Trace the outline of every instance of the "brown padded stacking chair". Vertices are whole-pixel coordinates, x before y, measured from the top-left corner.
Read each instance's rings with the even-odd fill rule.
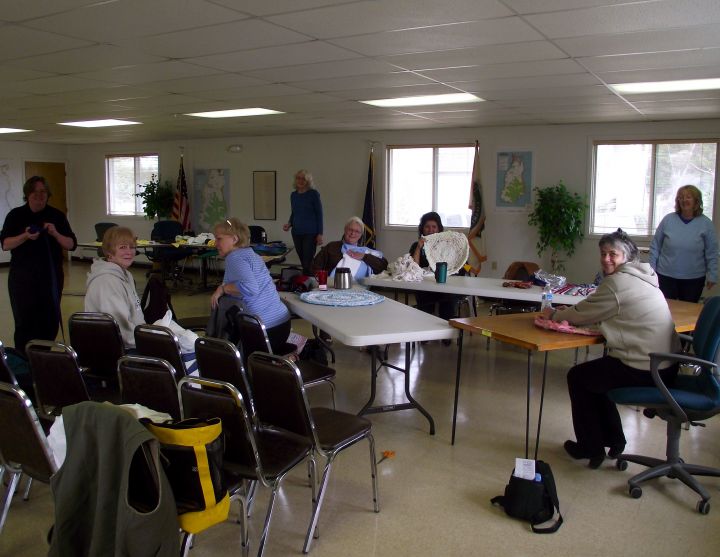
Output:
[[[209,337],[199,337],[196,341],[195,346],[198,369],[201,377],[218,381],[226,382],[232,385],[240,391],[251,415],[255,415],[252,409],[252,402],[243,363],[242,355],[236,346],[227,340]]]
[[[304,554],[309,552],[313,537],[317,537],[317,525],[333,462],[341,451],[364,439],[368,439],[370,456],[374,511],[379,512],[377,476],[374,444],[371,421],[358,416],[326,408],[310,408],[306,396],[299,369],[288,359],[257,351],[248,358],[249,383],[251,387],[259,423],[284,429],[305,437],[311,441],[316,452],[326,459],[317,497],[303,548]]]
[[[23,391],[15,386],[0,381],[0,421],[3,425],[0,429],[0,462],[3,466],[5,473],[9,474],[7,485],[0,507],[0,535],[3,528],[13,496],[17,487],[21,474],[25,474],[32,478],[49,484],[50,477],[56,472],[57,468],[46,438],[32,404]]]
[[[142,324],[136,327],[134,333],[137,353],[144,356],[164,359],[175,369],[176,379],[179,380],[187,374],[178,338],[169,328],[163,326]]]
[[[247,366],[248,357],[255,352],[273,353],[267,334],[265,325],[258,316],[238,311],[235,315],[236,328],[240,337],[239,344],[241,348],[245,366]],[[333,410],[335,406],[335,386],[333,381],[336,375],[336,370],[313,360],[300,360],[296,364],[300,371],[304,387],[312,387],[324,383],[330,387],[331,391]],[[297,347],[292,344],[286,343],[280,356],[285,356],[294,352]]]
[[[225,443],[223,471],[232,498],[241,502],[239,517],[242,529],[241,546],[243,556],[247,557],[249,550],[248,530],[249,482],[258,481],[272,490],[262,533],[258,542],[258,557],[262,557],[268,533],[276,496],[282,481],[288,472],[305,460],[310,459],[314,486],[314,461],[312,457],[312,445],[307,437],[277,429],[259,428],[241,392],[229,383],[200,378],[186,377],[180,381],[179,388],[183,411],[183,416],[203,419],[221,417]]]
[[[87,388],[74,350],[65,344],[42,340],[34,340],[27,343],[26,350],[38,404],[43,413],[59,415],[63,407],[90,400]]]
[[[114,382],[116,378],[117,362],[125,353],[123,341],[118,324],[112,315],[106,313],[92,312],[76,312],[71,315],[68,322],[68,329],[71,345],[77,353],[79,364],[86,369],[86,375]]]
[[[140,404],[154,410],[167,413],[177,420],[181,419],[181,413],[177,395],[176,370],[166,360],[159,358],[132,355],[125,356],[118,361],[118,378],[120,389],[121,402],[125,404]]]

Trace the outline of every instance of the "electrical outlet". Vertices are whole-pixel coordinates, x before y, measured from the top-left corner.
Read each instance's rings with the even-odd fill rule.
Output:
[[[492,261],[491,264],[491,269],[493,270],[497,270],[497,261]]]

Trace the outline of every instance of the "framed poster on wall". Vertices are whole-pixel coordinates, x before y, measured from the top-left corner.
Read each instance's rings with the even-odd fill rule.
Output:
[[[532,151],[512,150],[497,152],[496,177],[496,209],[523,210],[528,208],[531,202],[533,167],[533,155]]]
[[[276,171],[253,171],[253,200],[254,220],[276,220]]]

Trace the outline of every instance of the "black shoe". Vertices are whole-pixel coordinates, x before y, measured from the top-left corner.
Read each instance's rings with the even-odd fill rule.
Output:
[[[610,446],[607,453],[609,458],[613,459],[617,459],[618,456],[622,454],[625,448],[625,443],[620,444],[615,444]]]
[[[585,459],[589,459],[589,462],[588,466],[593,469],[597,468],[601,465],[605,458],[605,453],[594,455],[591,454],[579,446],[577,442],[570,440],[566,440],[563,446],[566,452],[575,460]]]

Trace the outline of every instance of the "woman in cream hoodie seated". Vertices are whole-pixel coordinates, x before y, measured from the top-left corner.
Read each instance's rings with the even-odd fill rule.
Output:
[[[114,317],[119,326],[125,349],[135,349],[134,329],[137,325],[146,324],[136,289],[134,278],[128,269],[133,263],[136,252],[136,241],[134,232],[126,227],[115,226],[108,229],[103,236],[102,247],[105,258],[94,260],[87,278],[87,289],[84,306],[85,311],[108,313]]]
[[[614,403],[605,394],[613,388],[654,385],[650,372],[649,352],[674,352],[680,347],[668,305],[658,286],[658,277],[650,265],[639,261],[637,245],[619,228],[616,232],[602,236],[599,242],[601,263],[604,279],[595,292],[574,306],[562,309],[545,309],[545,316],[556,321],[566,320],[573,325],[584,325],[598,323],[601,332],[605,338],[608,351],[606,356],[574,366],[570,370],[567,377],[576,441],[569,440],[563,445],[566,451],[573,459],[589,459],[589,468],[598,468],[606,457],[605,447],[609,448],[608,455],[614,459],[624,450],[626,442],[619,413]],[[660,370],[660,375],[667,384],[677,374],[677,364],[665,364],[670,366]]]

